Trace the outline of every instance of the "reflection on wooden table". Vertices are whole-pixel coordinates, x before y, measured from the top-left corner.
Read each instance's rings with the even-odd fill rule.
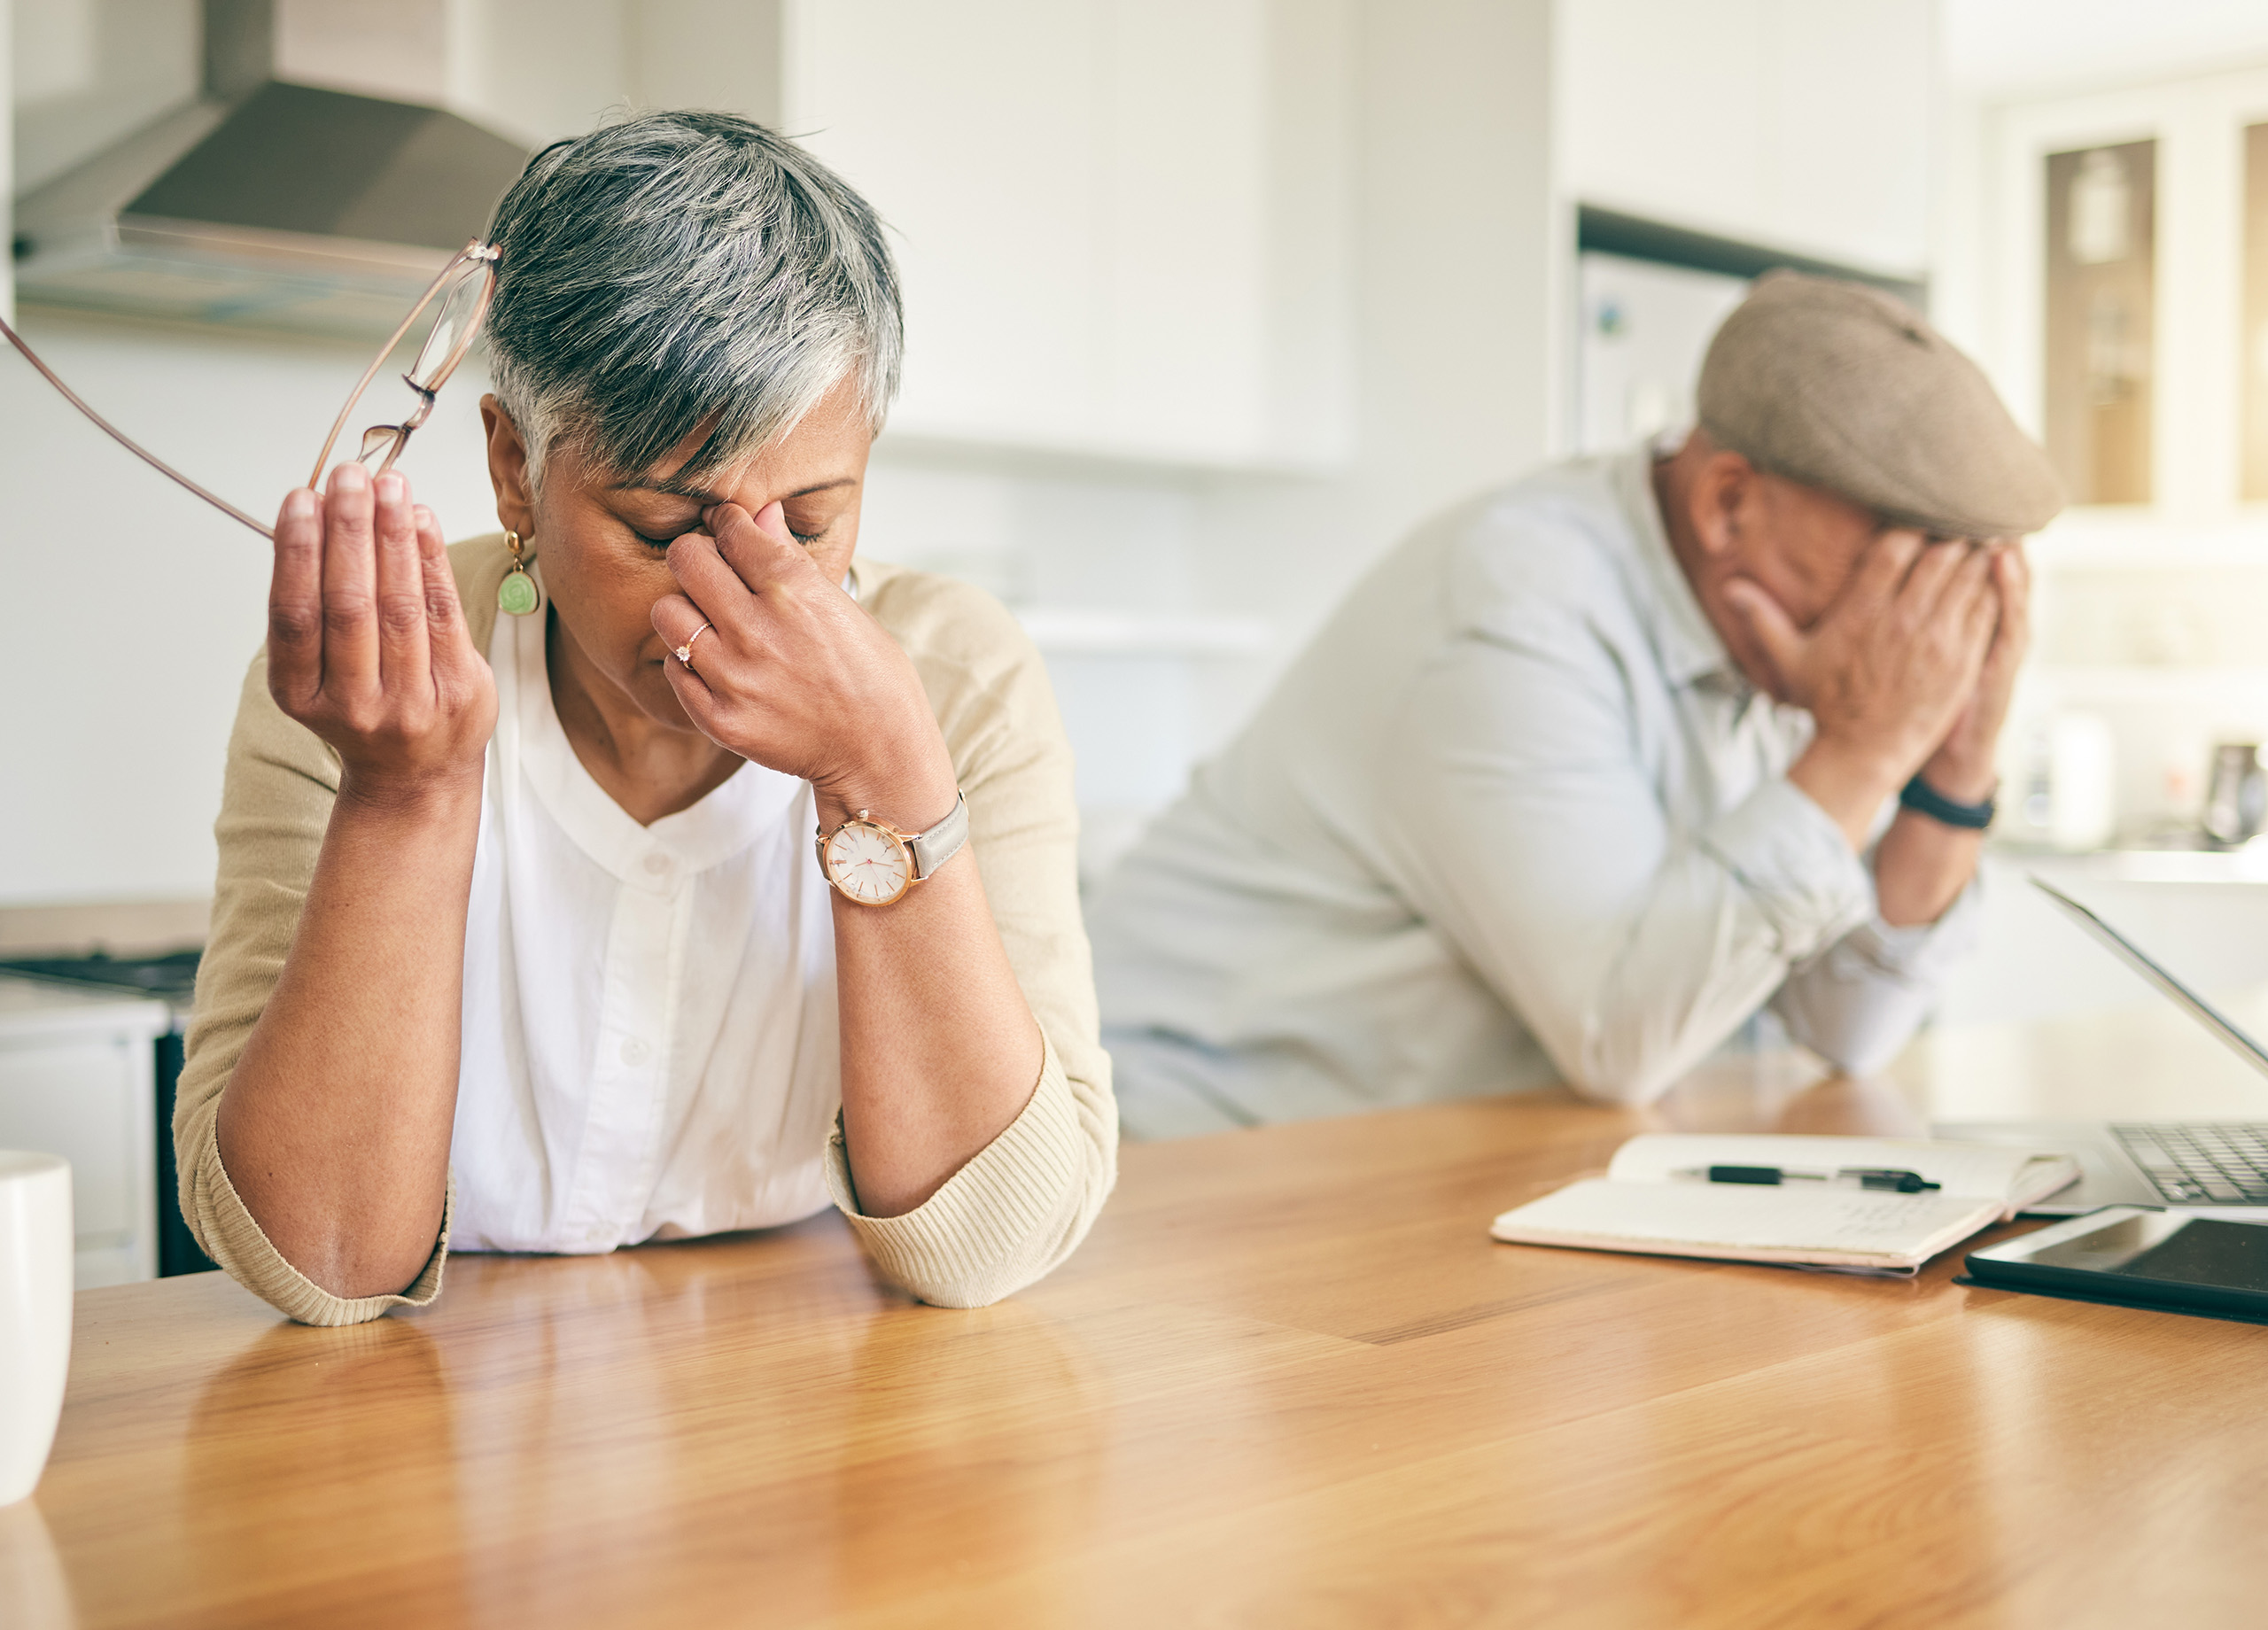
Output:
[[[456,1259],[435,1309],[345,1331],[291,1327],[216,1275],[82,1295],[72,1393],[39,1496],[0,1520],[0,1618],[12,1624],[326,1624],[1392,1625],[1572,1622],[1624,1625],[2254,1623],[2268,1517],[2268,1347],[2256,1327],[1963,1289],[1948,1256],[1914,1283],[1492,1245],[1493,1214],[1604,1163],[1622,1137],[1650,1127],[1910,1131],[1958,1083],[1923,1050],[1880,1085],[1830,1080],[1787,1058],[1714,1068],[1644,1115],[1542,1093],[1128,1149],[1122,1191],[1070,1266],[1009,1305],[967,1314],[908,1306],[870,1278],[839,1222],[588,1259]]]

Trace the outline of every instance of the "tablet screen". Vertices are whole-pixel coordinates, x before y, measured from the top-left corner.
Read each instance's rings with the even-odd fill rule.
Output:
[[[2040,1265],[2104,1273],[2166,1283],[2268,1293],[2268,1226],[2145,1211],[2109,1219],[2101,1227],[2028,1253],[2011,1249],[2007,1254]]]

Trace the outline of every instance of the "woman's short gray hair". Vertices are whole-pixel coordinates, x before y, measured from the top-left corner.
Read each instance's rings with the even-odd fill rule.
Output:
[[[841,379],[854,376],[869,423],[879,432],[899,380],[903,324],[896,271],[875,213],[848,184],[795,144],[746,119],[714,112],[659,112],[628,118],[540,151],[498,205],[490,237],[501,248],[495,293],[485,330],[494,388],[528,447],[531,480],[540,480],[545,455],[563,444],[617,475],[646,471],[699,431],[706,435],[680,472],[687,481],[733,464],[794,427]]]

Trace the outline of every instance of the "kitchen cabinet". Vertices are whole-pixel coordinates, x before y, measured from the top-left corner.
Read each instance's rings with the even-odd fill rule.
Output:
[[[1343,455],[1351,436],[1351,331],[1344,236],[1344,55],[1350,9],[1340,0],[976,0],[945,7],[917,0],[795,0],[782,8],[781,122],[872,200],[889,227],[905,284],[908,360],[892,431],[905,437],[1209,467],[1321,467]]]
[[[76,1240],[76,1286],[82,1290],[154,1277],[158,1271],[156,1131],[153,1114],[155,1039],[170,1027],[171,1014],[163,1003],[96,996],[0,976],[0,1146],[60,1154],[71,1163]]]
[[[1932,0],[1720,0],[1697,6],[1682,0],[1563,0],[1555,15],[1560,35],[1557,107],[1560,184],[1568,196],[1585,203],[1897,276],[1917,276],[1929,264],[1929,177],[1936,24]]]
[[[2247,264],[2264,253],[2247,219],[2249,128],[2268,122],[2268,70],[2256,64],[2189,78],[2002,103],[1982,109],[1954,156],[1970,182],[1948,236],[1948,273],[1962,283],[1978,314],[1977,353],[2023,423],[2053,431],[2046,390],[2061,372],[2093,374],[2087,393],[2108,398],[2114,384],[2141,391],[2140,469],[2125,486],[2078,494],[2114,507],[2066,514],[2040,563],[2052,567],[2069,553],[2149,565],[2182,555],[2201,564],[2258,560],[2262,529],[2244,485],[2246,384],[2268,377],[2261,332],[2248,324]],[[2092,248],[2074,239],[2076,159],[2097,152],[2127,159],[2119,190],[2133,202],[2123,243]],[[2050,280],[2083,247],[2095,275],[2140,268],[2138,276],[2093,292],[2082,325],[2059,324]]]

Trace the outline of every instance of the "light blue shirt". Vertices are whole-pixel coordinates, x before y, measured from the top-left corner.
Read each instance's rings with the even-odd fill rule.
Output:
[[[1148,832],[1103,887],[1090,919],[1105,1027],[1129,1131],[1153,1137],[1494,1091],[1559,1078],[1605,1100],[1651,1101],[1767,1007],[1792,1038],[1854,1073],[1884,1064],[1929,1013],[1951,961],[1975,939],[1974,886],[1937,924],[1896,929],[1878,921],[1871,872],[1826,813],[1784,777],[1813,734],[1809,716],[1757,694],[1735,667],[1669,549],[1651,486],[1648,450],[1551,469],[1437,518],[1396,548],[1358,586],[1241,734]]]

